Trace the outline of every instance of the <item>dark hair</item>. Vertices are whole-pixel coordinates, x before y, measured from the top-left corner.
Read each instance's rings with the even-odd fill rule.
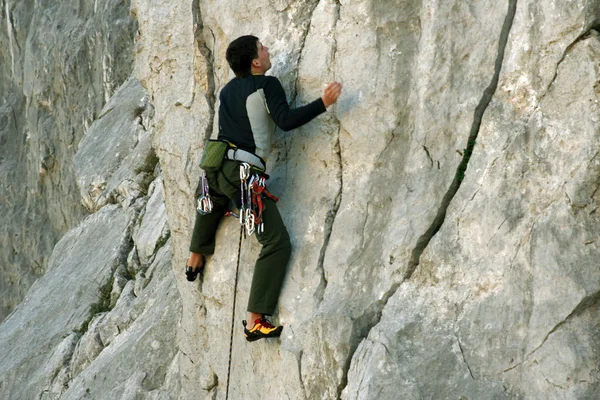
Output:
[[[245,35],[247,36],[242,36],[232,41],[229,45],[226,51],[226,58],[230,67],[238,78],[247,76],[251,74],[251,64],[254,59],[258,58],[258,50],[257,48],[258,38],[251,35]]]

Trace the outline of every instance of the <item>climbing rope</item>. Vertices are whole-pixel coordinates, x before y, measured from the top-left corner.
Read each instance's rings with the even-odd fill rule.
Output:
[[[270,193],[266,188],[266,181],[268,176],[262,176],[258,174],[252,174],[251,165],[247,163],[240,163],[240,178],[241,206],[238,215],[231,210],[224,213],[238,219],[241,225],[237,259],[235,277],[232,313],[230,341],[227,378],[226,387],[226,400],[228,399],[231,373],[232,355],[233,342],[235,319],[235,312],[242,242],[246,234],[250,236],[256,231],[260,234],[264,232],[263,211],[265,207],[263,196],[267,197],[276,202],[278,198]],[[208,183],[204,175],[202,177],[202,195],[198,203],[198,211],[202,213],[207,213],[212,212],[213,205],[210,199]]]
[[[226,395],[225,399],[227,400],[228,398],[230,380],[232,357],[232,352],[234,331],[235,315],[236,299],[237,289],[239,270],[241,251],[243,234],[244,234],[244,226],[242,226],[240,230],[240,234],[236,267],[234,289],[231,326],[230,342],[228,364],[228,368],[226,388]]]

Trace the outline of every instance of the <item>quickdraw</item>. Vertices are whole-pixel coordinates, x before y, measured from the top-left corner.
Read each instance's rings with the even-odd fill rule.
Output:
[[[205,215],[211,213],[213,209],[213,203],[210,197],[208,181],[206,177],[205,172],[202,172],[201,181],[201,194],[197,202],[197,211],[201,214]]]
[[[240,223],[246,227],[245,233],[249,236],[256,232],[260,234],[264,232],[263,210],[265,206],[263,195],[277,202],[278,198],[270,193],[266,188],[266,178],[258,173],[251,173],[251,165],[246,163],[240,163],[241,196]]]
[[[276,202],[280,199],[273,195],[266,189],[266,177],[258,173],[252,171],[252,166],[247,163],[241,163],[239,172],[240,180],[240,187],[241,203],[239,215],[230,210],[224,215],[230,215],[235,217],[245,229],[244,234],[250,236],[254,233],[262,234],[264,230],[263,212],[265,208],[264,198],[267,197]],[[203,171],[201,178],[201,196],[198,198],[197,207],[198,212],[204,215],[213,212],[213,203],[210,197],[208,181]]]

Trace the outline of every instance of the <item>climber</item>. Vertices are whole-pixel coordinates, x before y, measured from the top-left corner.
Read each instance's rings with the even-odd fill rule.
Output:
[[[190,255],[186,267],[187,280],[192,281],[201,274],[205,263],[205,255],[213,255],[215,244],[215,233],[220,220],[226,212],[231,200],[238,208],[243,207],[240,170],[249,167],[261,177],[265,177],[265,169],[276,124],[285,131],[300,127],[325,111],[327,107],[336,102],[341,92],[341,84],[337,82],[329,83],[322,96],[309,104],[293,109],[289,107],[283,87],[277,78],[264,75],[271,67],[269,49],[254,36],[242,36],[231,42],[226,51],[226,58],[236,77],[226,84],[220,94],[218,139],[228,142],[229,147],[218,171],[206,172],[212,209],[210,213],[197,213],[190,246]],[[262,248],[255,266],[247,309],[249,316],[250,325],[243,321],[245,337],[249,341],[279,336],[284,327],[272,325],[266,318],[274,313],[284,279],[286,268],[291,252],[290,239],[275,202],[274,196],[259,196],[265,208],[261,210],[263,231],[256,230],[258,240]]]

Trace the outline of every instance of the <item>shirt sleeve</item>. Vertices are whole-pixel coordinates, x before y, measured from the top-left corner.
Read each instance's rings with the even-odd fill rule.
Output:
[[[326,111],[326,108],[321,98],[319,98],[312,102],[303,106],[291,109],[286,98],[285,92],[279,80],[274,77],[269,77],[264,87],[264,89],[267,105],[272,118],[278,127],[285,131],[297,128],[312,120],[317,116]]]

